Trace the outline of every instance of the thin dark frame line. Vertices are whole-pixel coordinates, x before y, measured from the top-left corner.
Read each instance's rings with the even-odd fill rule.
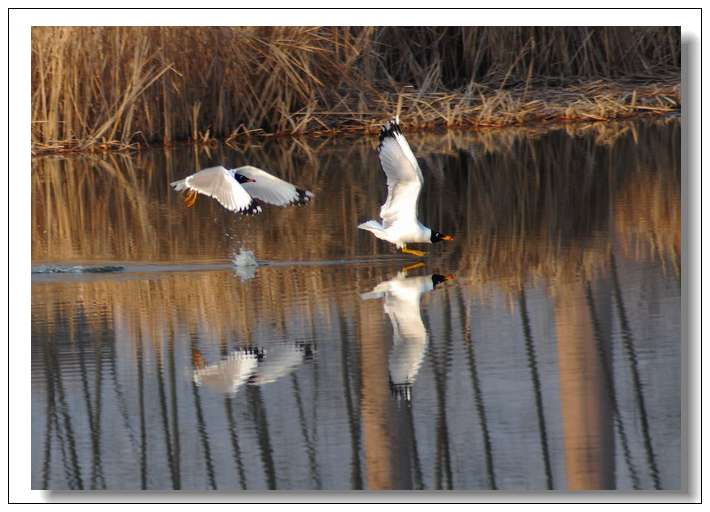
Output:
[[[585,10],[671,10],[669,8],[645,7],[647,8],[634,7],[626,8],[610,7],[604,8],[592,7]],[[10,442],[10,375],[8,371],[7,375],[8,433],[8,447]],[[702,366],[699,373],[700,379],[700,449],[702,454]],[[509,8],[495,8],[499,10],[577,10],[581,8],[568,7],[564,8],[527,8],[523,9]],[[8,456],[7,466],[8,472],[8,504],[29,504],[29,501],[10,501],[10,468],[11,460]],[[700,48],[700,110],[702,113],[702,42]],[[679,7],[672,10],[683,11],[687,10],[700,11],[701,22],[700,27],[702,39],[702,8],[696,7]],[[42,10],[41,8],[11,7],[8,10],[8,27],[10,23],[10,10]],[[8,228],[8,273],[10,269],[10,232]],[[10,52],[10,31],[8,30],[7,40],[8,46],[8,70],[9,72]],[[88,502],[69,501],[66,503],[83,504],[87,503],[100,504],[107,503],[98,501]],[[700,232],[702,229],[702,201],[699,205],[700,211]],[[8,104],[10,100],[10,74],[8,71],[8,94]],[[10,312],[10,290],[8,286],[8,319]],[[700,482],[702,482],[702,456],[700,458]],[[8,224],[10,217],[10,202],[7,202]],[[457,10],[481,10],[478,8],[466,7]],[[700,148],[700,168],[702,168],[702,142]],[[8,344],[7,351],[8,357],[7,361],[10,362],[10,345]],[[699,324],[700,338],[702,340],[702,323]],[[8,115],[7,127],[10,134],[10,119]],[[255,504],[264,503],[264,501],[257,502],[242,502],[246,504],[254,503]],[[700,503],[702,503],[702,486],[700,486]],[[701,291],[699,305],[702,309],[702,293]],[[702,121],[700,127],[700,140],[702,140]],[[10,336],[10,322],[8,322],[8,340]],[[180,502],[169,502],[165,501],[157,503],[171,504]],[[8,169],[10,164],[10,153],[8,149]],[[702,344],[700,344],[700,356],[702,361]],[[181,10],[186,10],[195,8],[174,8]],[[699,265],[700,276],[702,280],[702,269]],[[565,503],[563,502],[538,502],[542,503]],[[684,504],[687,502],[667,502],[672,503]],[[88,10],[91,8],[81,8],[77,10]],[[103,10],[108,8],[95,8],[95,10]],[[168,8],[158,8],[154,10],[164,10]],[[112,503],[132,503],[118,501]],[[356,11],[364,8],[351,8]],[[699,177],[702,185],[702,172]],[[316,8],[306,8],[311,11]],[[446,7],[439,10],[448,10]],[[343,10],[335,8],[331,10]],[[148,8],[137,8],[141,10]],[[181,502],[185,503],[195,503],[193,502]],[[139,501],[133,503],[143,503]]]
[[[277,7],[244,8],[236,7],[206,7],[202,8],[186,7],[176,7],[172,8],[162,7],[133,7],[129,8],[97,7],[76,7],[54,8],[22,7],[8,7],[8,11],[13,10],[38,10],[42,11],[61,10],[84,10],[99,11],[108,10],[112,11],[129,10],[175,10],[179,11],[186,10],[226,11],[231,10],[272,11],[299,11],[306,10],[329,11],[344,11],[370,10],[374,11],[385,10],[397,11],[401,10],[410,11],[424,10],[431,11],[448,11],[452,10],[461,11],[469,10],[502,11],[574,11],[581,10],[585,11],[592,10],[618,10],[633,11],[637,10],[648,11],[671,11],[698,10],[702,12],[702,7],[679,7],[675,8],[661,7],[541,7],[529,8],[505,7],[487,8],[465,7],[385,7],[332,7],[328,8],[314,7],[283,8]]]

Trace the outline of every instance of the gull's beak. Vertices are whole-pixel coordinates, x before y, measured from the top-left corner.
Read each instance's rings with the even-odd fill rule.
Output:
[[[257,181],[254,179],[248,179],[247,182],[255,183]]]
[[[192,352],[192,363],[194,368],[199,369],[203,368],[207,365],[201,353],[198,349],[193,349]]]
[[[453,280],[454,276],[451,274],[445,276],[440,274],[434,274],[430,277],[432,278],[433,287],[436,288],[436,286],[442,283]]]
[[[443,235],[442,238],[442,240],[449,241],[453,241],[454,239],[455,238],[451,235]]]

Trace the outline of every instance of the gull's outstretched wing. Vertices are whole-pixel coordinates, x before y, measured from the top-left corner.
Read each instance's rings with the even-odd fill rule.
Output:
[[[389,317],[393,326],[394,336],[393,341],[395,345],[401,342],[421,343],[426,341],[426,331],[421,317],[420,304],[421,295],[433,289],[432,281],[430,276],[424,276],[405,278],[400,276],[390,281],[389,291],[384,295],[384,311]]]
[[[256,370],[258,363],[258,355],[254,352],[242,350],[238,350],[230,353],[226,358],[215,364],[194,370],[193,373],[193,380],[198,386],[205,385],[213,391],[219,393],[234,395],[238,390]]]
[[[451,274],[447,276],[436,274],[406,278],[407,270],[403,269],[395,278],[380,283],[370,292],[361,294],[362,300],[382,298],[384,310],[391,322],[393,330],[393,344],[388,363],[392,391],[398,398],[411,399],[411,389],[424,357],[428,340],[428,334],[422,319],[420,307],[420,299],[422,295],[433,290],[438,284],[454,278]]]
[[[242,184],[243,188],[253,197],[267,203],[279,206],[285,206],[293,204],[302,205],[308,203],[313,196],[312,192],[301,189],[262,170],[252,166],[245,166],[235,169],[235,172],[255,181]]]
[[[414,382],[425,353],[428,337],[426,329],[422,320],[420,308],[420,298],[422,294],[432,290],[434,286],[431,276],[406,277],[406,272],[400,272],[396,277],[378,284],[371,292],[361,295],[362,299],[384,298],[383,304],[384,310],[390,320],[393,331],[393,346],[389,359],[390,380],[393,386],[409,386]]]
[[[249,380],[249,384],[261,385],[274,382],[292,372],[304,362],[305,358],[305,353],[303,349],[299,347],[294,343],[285,343],[276,345],[265,350],[265,354],[263,360]]]
[[[189,189],[214,198],[223,206],[230,211],[250,214],[259,213],[261,209],[250,195],[234,177],[233,172],[228,170],[221,166],[217,166],[202,170],[182,180],[172,182],[171,185],[178,191]]]
[[[381,207],[380,214],[385,229],[398,222],[416,222],[418,197],[423,183],[423,176],[416,159],[400,129],[398,119],[396,118],[385,124],[380,133],[380,144],[378,148],[378,153],[382,168],[387,177],[388,194],[385,204]]]

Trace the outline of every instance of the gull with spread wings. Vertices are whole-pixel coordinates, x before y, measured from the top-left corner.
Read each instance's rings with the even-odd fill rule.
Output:
[[[420,299],[422,295],[433,290],[440,284],[454,279],[453,275],[446,276],[438,274],[408,277],[407,273],[415,268],[424,267],[423,263],[419,262],[404,268],[394,278],[381,282],[371,292],[360,294],[363,300],[382,298],[384,311],[392,322],[393,342],[388,364],[391,391],[396,398],[402,398],[408,402],[411,398],[411,390],[424,357],[427,345],[428,335],[422,319],[420,307]]]
[[[312,359],[314,351],[310,343],[287,343],[270,344],[266,349],[262,348],[246,347],[236,349],[224,356],[218,362],[208,365],[205,358],[199,349],[193,349],[192,353],[193,373],[193,380],[199,387],[203,384],[215,392],[234,396],[242,385],[255,385],[259,386],[274,382],[296,370],[304,362]]]
[[[415,157],[401,131],[398,117],[384,124],[380,134],[380,143],[378,147],[378,153],[381,166],[387,178],[388,196],[380,211],[381,223],[373,219],[357,226],[373,233],[376,237],[394,244],[404,253],[424,257],[425,252],[407,248],[407,243],[435,243],[443,240],[452,241],[454,236],[434,231],[422,224],[417,217],[417,205],[423,182],[423,175]]]
[[[227,169],[222,166],[217,166],[202,170],[183,179],[170,183],[176,191],[185,191],[184,203],[188,207],[192,207],[196,202],[198,193],[215,198],[226,209],[246,215],[260,214],[262,210],[259,201],[279,206],[300,205],[308,203],[313,196],[312,192],[301,189],[262,170],[252,166],[245,166],[234,169]]]

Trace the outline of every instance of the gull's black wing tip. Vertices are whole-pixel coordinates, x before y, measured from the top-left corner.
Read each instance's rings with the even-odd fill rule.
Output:
[[[309,203],[314,196],[314,194],[310,191],[299,188],[296,188],[297,195],[293,202],[295,204],[301,206]]]
[[[399,117],[397,116],[386,122],[381,129],[379,139],[381,144],[385,139],[389,137],[394,138],[396,134],[401,134],[401,128],[399,122]]]
[[[259,202],[253,199],[248,206],[238,212],[243,216],[252,216],[257,215],[262,213],[262,207]]]

